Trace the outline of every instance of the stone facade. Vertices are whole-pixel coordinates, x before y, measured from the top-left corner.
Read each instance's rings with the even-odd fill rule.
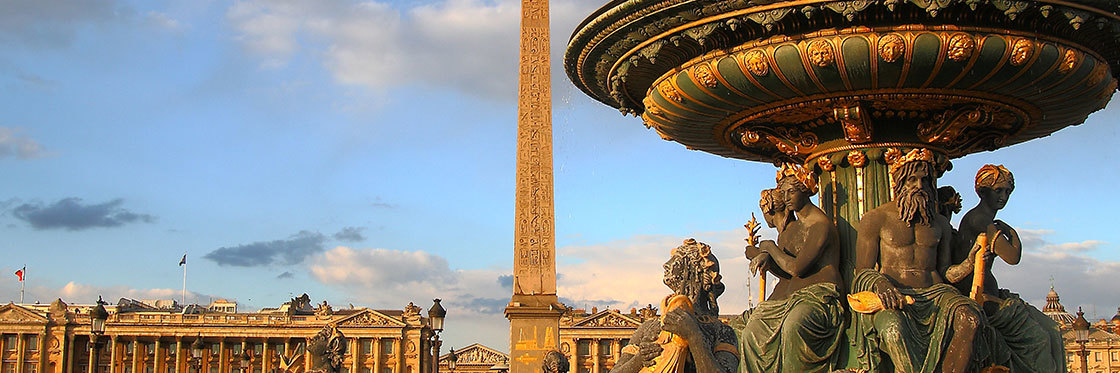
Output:
[[[420,315],[420,308],[411,304],[403,310],[380,310],[357,308],[333,310],[326,303],[309,312],[287,307],[252,313],[201,312],[183,313],[183,308],[118,312],[117,306],[107,306],[109,316],[105,333],[99,340],[98,370],[89,369],[92,360],[89,312],[93,305],[69,305],[59,300],[49,305],[3,305],[0,310],[0,373],[177,373],[181,372],[230,373],[257,373],[281,371],[284,364],[290,366],[287,372],[305,372],[311,359],[306,350],[307,341],[327,325],[336,325],[348,340],[342,373],[419,373],[432,371],[431,332],[427,318]],[[205,351],[199,359],[192,359],[191,344],[201,337]]]

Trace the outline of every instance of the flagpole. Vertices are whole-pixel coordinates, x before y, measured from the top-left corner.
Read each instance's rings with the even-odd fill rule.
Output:
[[[182,296],[183,307],[187,307],[186,300],[186,283],[187,265],[185,261],[186,255],[185,253],[184,255],[184,259],[182,264],[183,270],[182,294]]]
[[[21,300],[20,304],[24,304],[24,300],[26,277],[26,265],[24,265],[22,269],[23,274],[20,281],[21,285],[21,289],[20,293],[21,297],[20,300]]]

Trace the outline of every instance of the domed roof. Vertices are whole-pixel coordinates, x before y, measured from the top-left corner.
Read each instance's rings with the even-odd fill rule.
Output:
[[[1043,313],[1058,323],[1063,326],[1071,325],[1075,319],[1072,315],[1065,311],[1064,307],[1060,303],[1060,298],[1052,286],[1047,296],[1047,303],[1043,309]]]
[[[1120,307],[1118,307],[1117,314],[1113,316],[1113,317],[1110,322],[1115,325],[1120,325]]]

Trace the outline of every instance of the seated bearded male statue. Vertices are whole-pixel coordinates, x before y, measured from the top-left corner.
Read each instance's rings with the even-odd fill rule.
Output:
[[[621,355],[610,373],[665,372],[735,373],[738,369],[738,351],[734,331],[718,319],[718,306],[717,299],[725,289],[719,269],[719,264],[708,245],[689,239],[680,246],[672,250],[670,259],[663,265],[664,273],[663,283],[674,292],[661,302],[662,317],[645,321],[631,336],[630,343],[621,350]]]
[[[865,213],[860,222],[856,247],[856,272],[852,281],[851,293],[872,292],[884,309],[852,316],[854,335],[850,335],[862,369],[869,371],[886,371],[890,366],[881,360],[881,351],[886,353],[895,372],[965,372],[978,367],[974,362],[975,344],[982,341],[976,332],[983,327],[982,317],[976,304],[943,279],[942,275],[951,263],[952,229],[947,219],[936,212],[935,169],[932,152],[926,149],[915,149],[890,163],[890,171],[893,182],[893,200]]]
[[[816,179],[810,171],[798,165],[784,164],[778,172],[777,179],[778,188],[768,197],[781,196],[769,207],[780,206],[782,211],[764,207],[764,216],[768,221],[779,216],[779,232],[777,242],[770,240],[760,242],[757,247],[749,246],[746,251],[751,260],[752,270],[771,271],[780,279],[773,293],[756,307],[731,320],[730,324],[738,335],[741,358],[740,372],[832,372],[836,367],[837,350],[840,345],[845,312],[842,302],[842,281],[839,271],[839,241],[836,227],[825,213],[809,201],[809,197],[817,192]]]

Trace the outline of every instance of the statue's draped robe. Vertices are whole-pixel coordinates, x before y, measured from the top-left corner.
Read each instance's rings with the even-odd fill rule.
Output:
[[[915,303],[905,306],[900,310],[885,310],[870,314],[855,314],[852,321],[855,334],[851,336],[861,367],[869,371],[884,371],[880,352],[886,352],[896,372],[915,372],[928,373],[940,371],[942,358],[951,339],[954,315],[957,309],[964,307],[970,308],[977,314],[982,314],[977,304],[967,297],[960,294],[956,288],[948,284],[941,283],[922,289],[899,288],[902,294],[914,297]],[[873,291],[874,284],[881,280],[889,280],[877,271],[865,269],[858,272],[853,280],[852,292]],[[974,344],[973,367],[979,367],[981,361],[988,360],[985,338],[977,337]]]
[[[837,286],[830,283],[817,283],[798,290],[783,300],[768,300],[732,319],[730,324],[738,336],[740,355],[739,371],[752,373],[771,372],[830,372],[836,368],[837,350],[840,345],[845,312]]]
[[[1036,308],[1023,301],[1018,295],[1002,288],[999,295],[1002,300],[997,311],[987,317],[991,350],[991,363],[1007,367],[1013,372],[1042,373],[1064,372],[1067,370],[1063,342],[1058,324]]]

